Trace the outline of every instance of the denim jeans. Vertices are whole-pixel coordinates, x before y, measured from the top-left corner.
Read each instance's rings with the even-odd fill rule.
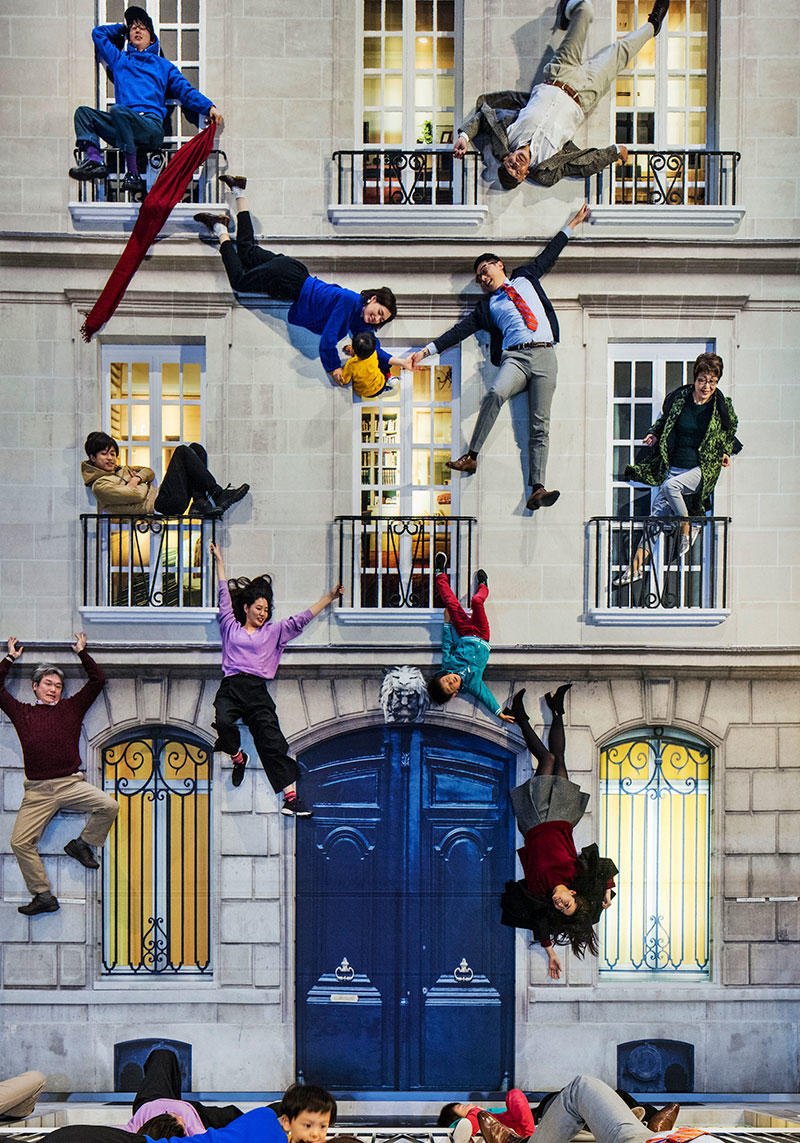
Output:
[[[621,1098],[601,1080],[588,1076],[576,1076],[552,1102],[538,1125],[535,1135],[536,1143],[568,1143],[586,1122],[597,1143],[643,1143],[652,1136],[652,1132],[636,1119]]]
[[[689,469],[670,467],[668,476],[660,486],[653,501],[651,511],[651,516],[689,516],[685,495],[696,492],[702,481],[701,467],[697,466]]]
[[[126,153],[134,152],[140,147],[150,150],[158,149],[163,141],[163,123],[153,117],[139,114],[125,107],[112,105],[106,113],[87,106],[78,107],[74,114],[76,145],[79,150],[85,150],[89,143],[99,148],[99,136],[114,147]]]

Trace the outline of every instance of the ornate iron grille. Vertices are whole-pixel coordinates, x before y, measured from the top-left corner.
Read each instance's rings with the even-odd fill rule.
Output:
[[[161,607],[214,607],[214,568],[208,552],[209,541],[216,538],[214,518],[187,515],[180,517],[143,516],[116,516],[84,513],[81,517],[83,540],[83,606],[156,608]]]
[[[103,158],[109,172],[105,179],[80,181],[76,185],[71,179],[71,186],[77,186],[77,202],[141,202],[144,196],[123,191],[122,184],[125,174],[125,161],[123,152],[108,146],[103,153]],[[202,204],[222,202],[219,182],[220,168],[224,171],[227,167],[227,157],[224,151],[212,150],[205,162],[195,174],[183,198],[182,202]],[[155,151],[139,151],[139,169],[149,191],[163,168],[176,151],[175,146],[165,145]],[[82,154],[75,149],[75,163],[81,162]]]
[[[689,549],[681,555],[682,525],[687,522],[681,517],[593,517],[588,524],[590,567],[590,609],[600,611],[703,609],[724,610],[727,606],[728,554],[728,528],[730,517],[690,517]],[[625,583],[624,578],[630,571],[638,549],[644,553],[641,567]]]
[[[210,860],[212,756],[209,746],[185,732],[159,727],[142,732],[134,731],[102,748],[103,786],[120,803],[120,812],[107,844],[103,867],[103,970],[105,974],[147,976],[169,974],[210,975]]]
[[[699,205],[736,206],[737,168],[741,156],[739,152],[702,150],[678,151],[629,150],[627,162],[608,168],[594,176],[594,205],[635,205],[694,206]],[[589,184],[591,180],[587,180],[587,195],[591,194]]]
[[[336,184],[339,205],[398,205],[410,207],[429,205],[476,205],[478,200],[478,152],[468,152],[462,160],[454,159],[451,145],[442,149],[404,151],[388,150],[336,151],[332,157],[337,167]]]
[[[435,595],[434,557],[439,551],[447,553],[451,586],[457,595],[466,594],[471,581],[473,518],[456,516],[400,516],[382,517],[338,516],[339,580],[344,584],[344,594],[338,603],[341,608],[414,609],[429,609],[441,606]]]
[[[711,750],[704,742],[680,731],[658,727],[621,736],[601,751],[600,772],[602,852],[612,858],[620,869],[616,898],[603,917],[600,973],[640,972],[708,977],[710,938],[710,891],[709,868],[711,790]]]

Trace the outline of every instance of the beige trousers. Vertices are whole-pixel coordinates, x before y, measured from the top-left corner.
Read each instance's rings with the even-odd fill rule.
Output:
[[[38,843],[46,826],[55,814],[62,810],[91,814],[90,818],[80,836],[90,846],[102,846],[118,813],[118,803],[107,794],[87,782],[84,773],[76,773],[65,777],[47,780],[25,780],[23,800],[17,815],[10,842],[30,894],[49,892],[51,887],[38,851]]]
[[[33,1112],[37,1099],[45,1085],[45,1077],[41,1072],[33,1070],[0,1082],[0,1117],[23,1118],[29,1115]]]

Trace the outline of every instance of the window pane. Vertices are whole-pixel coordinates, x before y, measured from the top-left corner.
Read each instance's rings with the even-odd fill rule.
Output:
[[[385,39],[385,67],[393,69],[400,69],[402,66],[402,38],[395,36],[387,36]]]
[[[364,0],[364,27],[365,31],[379,31],[381,28],[381,0]]]
[[[385,29],[388,31],[398,31],[402,29],[403,25],[402,15],[403,7],[402,0],[386,0],[385,9]]]
[[[450,452],[442,450],[434,450],[434,464],[433,483],[436,485],[449,485],[451,480],[451,470],[447,467],[447,463],[450,459]]]
[[[414,411],[414,422],[413,439],[415,443],[431,443],[431,415],[429,410],[422,410],[418,409]]]
[[[181,58],[185,60],[199,60],[199,31],[196,29],[184,29],[181,34]]]
[[[412,514],[421,516],[434,514],[433,497],[430,491],[419,491],[415,490],[412,494]]]
[[[131,412],[132,424],[131,439],[138,440],[149,438],[150,426],[150,411],[148,406],[142,405],[133,405]]]
[[[415,7],[416,13],[416,31],[433,31],[433,5],[432,0],[417,0]]]
[[[434,81],[433,76],[417,76],[415,80],[415,103],[417,107],[429,107],[433,105],[434,101]]]
[[[637,144],[642,145],[650,145],[654,143],[655,139],[655,117],[653,113],[643,113],[637,114],[636,118],[637,122],[636,139]]]
[[[703,107],[706,105],[707,91],[707,76],[700,77],[690,76],[688,81],[689,87],[689,93],[688,102],[690,106],[698,106]]]
[[[678,77],[670,77],[668,80],[668,105],[675,106],[684,106],[686,99],[686,84],[685,77],[682,76]]]
[[[631,396],[631,363],[628,361],[614,361],[614,397]]]
[[[433,68],[433,41],[431,37],[417,37],[416,41],[415,64],[416,68]]]
[[[635,25],[634,8],[634,4],[633,0],[617,0],[617,31],[623,34],[634,29]]]
[[[199,22],[199,0],[182,0],[181,6],[182,22],[191,24]]]
[[[397,107],[402,106],[402,100],[403,78],[401,75],[391,75],[385,77],[384,84],[384,104],[388,107]]]
[[[654,70],[655,66],[655,39],[650,39],[636,56],[636,66],[641,70]]]
[[[185,442],[199,441],[201,437],[201,411],[199,406],[183,405],[183,431],[180,438]]]
[[[149,366],[147,363],[135,362],[131,365],[132,389],[132,396],[149,398]]]
[[[128,364],[115,362],[110,364],[110,393],[111,399],[122,398],[128,396]]]
[[[160,23],[177,23],[178,18],[177,7],[177,0],[161,0],[160,5]]]
[[[438,443],[451,442],[452,436],[451,413],[449,409],[436,409],[434,412],[434,443]]]
[[[437,80],[436,91],[436,102],[438,106],[446,108],[452,108],[454,104],[454,77],[439,76]]]
[[[414,450],[413,455],[413,483],[416,485],[426,485],[430,483],[430,453],[426,450]]]
[[[402,145],[402,114],[393,112],[384,114],[384,143],[391,145]]]
[[[630,436],[631,418],[631,410],[629,406],[616,403],[614,406],[614,428],[613,433],[615,439],[628,439]]]
[[[636,84],[637,103],[639,107],[649,108],[655,105],[655,77],[639,77]]]
[[[183,390],[183,397],[186,399],[199,399],[201,395],[201,368],[199,363],[185,363],[182,368]]]
[[[426,402],[430,401],[431,372],[429,368],[424,367],[413,372],[413,400],[416,402]]]
[[[637,361],[635,364],[635,394],[637,397],[652,396],[653,374],[653,366],[651,361]]]
[[[684,369],[682,361],[667,361],[665,364],[665,378],[666,382],[665,387],[667,394],[684,384]]]
[[[633,78],[630,76],[619,76],[616,82],[616,97],[618,106],[627,106],[632,105],[633,93]]]
[[[639,404],[635,406],[634,413],[634,441],[641,442],[646,434],[653,420],[651,406]]]
[[[449,37],[439,37],[437,40],[437,67],[445,69],[452,69],[454,66],[454,38]]]
[[[167,441],[181,441],[180,422],[180,406],[176,405],[171,405],[162,407],[162,427],[163,439]]]
[[[706,116],[704,112],[690,112],[688,116],[688,145],[694,147],[700,147],[705,145],[706,139]]]
[[[668,40],[668,66],[670,70],[684,70],[686,66],[686,42],[684,37],[676,37],[670,36]]]
[[[364,41],[363,56],[364,68],[379,68],[381,64],[381,41],[380,37],[365,37]]]
[[[455,27],[455,7],[454,0],[438,0],[437,7],[437,27],[439,31],[454,31]]]
[[[163,29],[160,34],[159,38],[163,53],[168,59],[173,60],[178,57],[177,43],[178,37],[177,29]]]
[[[379,76],[365,76],[363,82],[363,101],[365,106],[378,105],[381,100],[381,84]]]
[[[682,148],[685,144],[686,115],[682,112],[669,112],[667,115],[667,144],[672,147]]]
[[[689,66],[691,70],[705,70],[707,66],[707,39],[704,37],[692,37],[689,42]]]
[[[364,112],[363,129],[363,144],[378,144],[381,140],[381,134],[382,116],[380,112],[376,111]]]
[[[126,405],[112,405],[111,410],[111,434],[118,442],[128,439],[130,435],[129,430],[129,407]]]
[[[707,31],[708,25],[708,19],[707,0],[690,0],[689,25],[690,31],[695,32],[703,32]]]
[[[434,399],[437,401],[451,401],[452,397],[452,367],[439,365],[435,367],[434,374]]]
[[[176,361],[175,363],[166,363],[162,365],[161,375],[162,393],[163,397],[180,397],[180,367]]]

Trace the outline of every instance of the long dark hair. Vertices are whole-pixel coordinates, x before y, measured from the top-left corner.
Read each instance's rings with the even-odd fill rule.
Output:
[[[163,1113],[145,1122],[136,1134],[142,1137],[148,1137],[153,1140],[168,1139],[175,1137],[185,1137],[186,1133],[175,1117],[167,1113]]]
[[[228,584],[234,616],[243,627],[246,622],[245,605],[250,606],[259,598],[264,598],[268,605],[268,619],[272,619],[273,609],[273,592],[271,576],[265,572],[251,580],[245,577],[240,577],[228,580]]]
[[[550,903],[548,910],[548,925],[552,942],[557,945],[570,945],[573,953],[579,958],[583,958],[587,949],[593,957],[598,955],[598,938],[592,922],[592,912],[589,900],[580,894],[575,897],[576,907],[575,912],[570,915],[563,914]]]
[[[397,303],[395,295],[389,287],[383,286],[377,288],[360,291],[362,301],[365,306],[374,297],[377,303],[385,307],[390,312],[390,317],[380,325],[384,325],[395,317],[397,313]]]

